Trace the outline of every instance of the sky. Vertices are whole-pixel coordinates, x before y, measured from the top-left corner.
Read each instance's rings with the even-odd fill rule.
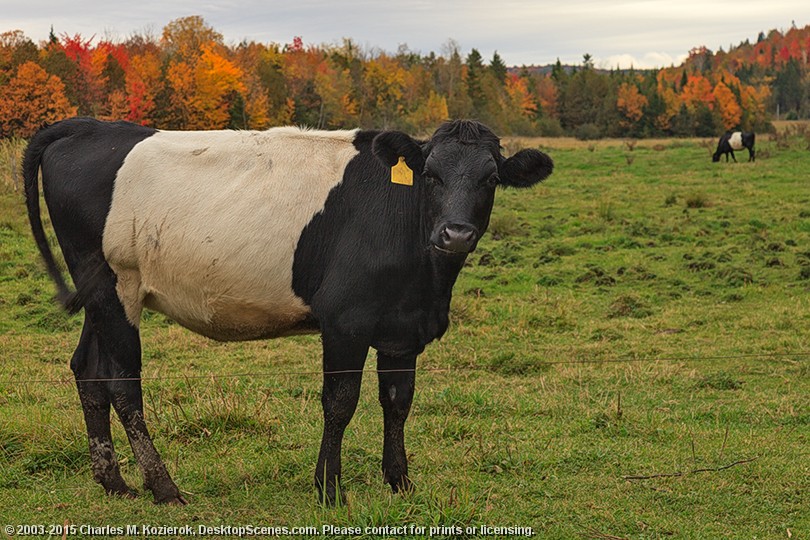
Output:
[[[541,65],[553,63],[582,64],[583,54],[590,54],[598,68],[654,68],[680,64],[691,48],[703,45],[714,51],[748,40],[755,42],[760,31],[787,30],[794,24],[800,28],[810,23],[810,2],[806,0],[646,0],[624,1],[598,0],[311,0],[144,0],[124,2],[117,0],[0,0],[0,32],[19,29],[36,42],[46,39],[52,26],[56,34],[91,36],[122,41],[134,33],[160,35],[163,27],[171,20],[197,14],[224,37],[225,43],[234,44],[244,41],[291,43],[295,36],[301,36],[305,44],[340,44],[347,37],[369,52],[382,51],[394,53],[403,46],[418,54],[446,54],[455,45],[464,57],[475,47],[488,62],[496,51],[508,66]]]

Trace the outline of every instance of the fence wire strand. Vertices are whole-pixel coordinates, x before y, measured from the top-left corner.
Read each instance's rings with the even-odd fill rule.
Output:
[[[144,375],[137,377],[122,377],[82,379],[82,383],[105,382],[113,382],[191,380],[248,379],[254,380],[298,376],[326,376],[374,373],[461,373],[494,371],[486,366],[454,366],[450,367],[424,367],[397,369],[378,369],[370,368],[350,370],[336,370],[325,372],[321,370],[294,370],[233,373],[222,373],[212,372],[194,375],[187,374],[171,375]],[[793,357],[810,357],[810,351],[800,351],[798,352],[772,353],[751,353],[727,355],[638,357],[597,359],[557,360],[544,360],[537,362],[536,366],[614,364],[633,363],[659,363],[698,362],[743,359],[779,359]],[[36,379],[4,378],[0,379],[1,385],[48,384],[70,384],[76,381],[70,377],[52,379]]]

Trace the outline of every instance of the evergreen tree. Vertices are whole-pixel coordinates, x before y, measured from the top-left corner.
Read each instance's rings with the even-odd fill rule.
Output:
[[[466,61],[467,71],[467,91],[472,103],[473,111],[475,116],[480,118],[481,114],[486,109],[486,97],[484,93],[483,83],[484,69],[483,60],[481,55],[477,49],[473,48],[467,57]]]
[[[504,85],[508,70],[506,65],[501,58],[497,52],[495,51],[489,67],[490,71],[497,82],[501,85]]]
[[[798,60],[791,58],[780,71],[777,72],[776,77],[773,83],[776,101],[783,115],[791,111],[799,112],[804,96],[804,91],[803,74]]]

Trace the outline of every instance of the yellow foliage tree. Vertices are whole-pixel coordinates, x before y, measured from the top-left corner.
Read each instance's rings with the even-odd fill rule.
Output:
[[[364,75],[365,100],[371,113],[373,123],[386,129],[393,124],[395,118],[403,113],[402,99],[409,84],[409,73],[395,60],[385,55],[381,55],[376,58],[369,60],[366,65]]]
[[[409,124],[417,130],[421,130],[428,133],[442,122],[449,118],[449,112],[446,98],[431,90],[427,99],[422,103],[408,116]]]
[[[28,137],[45,124],[76,115],[76,108],[70,105],[65,95],[64,84],[57,76],[51,75],[35,63],[29,61],[19,66],[15,75],[8,83],[0,88],[0,137],[13,136]]]
[[[205,23],[204,19],[199,16],[190,16],[177,19],[172,21],[164,27],[161,40],[163,45],[168,53],[175,56],[184,61],[193,63],[199,57],[203,47],[211,43],[222,44],[223,36]]]

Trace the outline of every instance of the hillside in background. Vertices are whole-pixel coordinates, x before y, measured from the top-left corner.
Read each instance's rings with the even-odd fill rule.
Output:
[[[422,134],[450,116],[481,119],[503,135],[574,135],[580,138],[674,136],[712,136],[728,128],[767,129],[772,118],[806,118],[810,113],[810,81],[808,74],[810,27],[761,33],[755,45],[748,42],[716,52],[697,46],[682,65],[658,70],[598,70],[587,53],[581,65],[508,68],[497,53],[487,61],[474,48],[464,57],[456,47],[442,55],[421,55],[401,48],[396,54],[365,51],[348,38],[340,45],[307,45],[299,38],[288,44],[247,42],[227,46],[222,35],[199,17],[186,17],[167,23],[160,36],[134,35],[121,43],[53,32],[48,41],[37,44],[15,29],[0,34],[0,137],[27,137],[43,123],[78,114],[107,119],[122,119],[166,129],[262,128],[291,123],[323,128],[366,127],[401,129]]]

